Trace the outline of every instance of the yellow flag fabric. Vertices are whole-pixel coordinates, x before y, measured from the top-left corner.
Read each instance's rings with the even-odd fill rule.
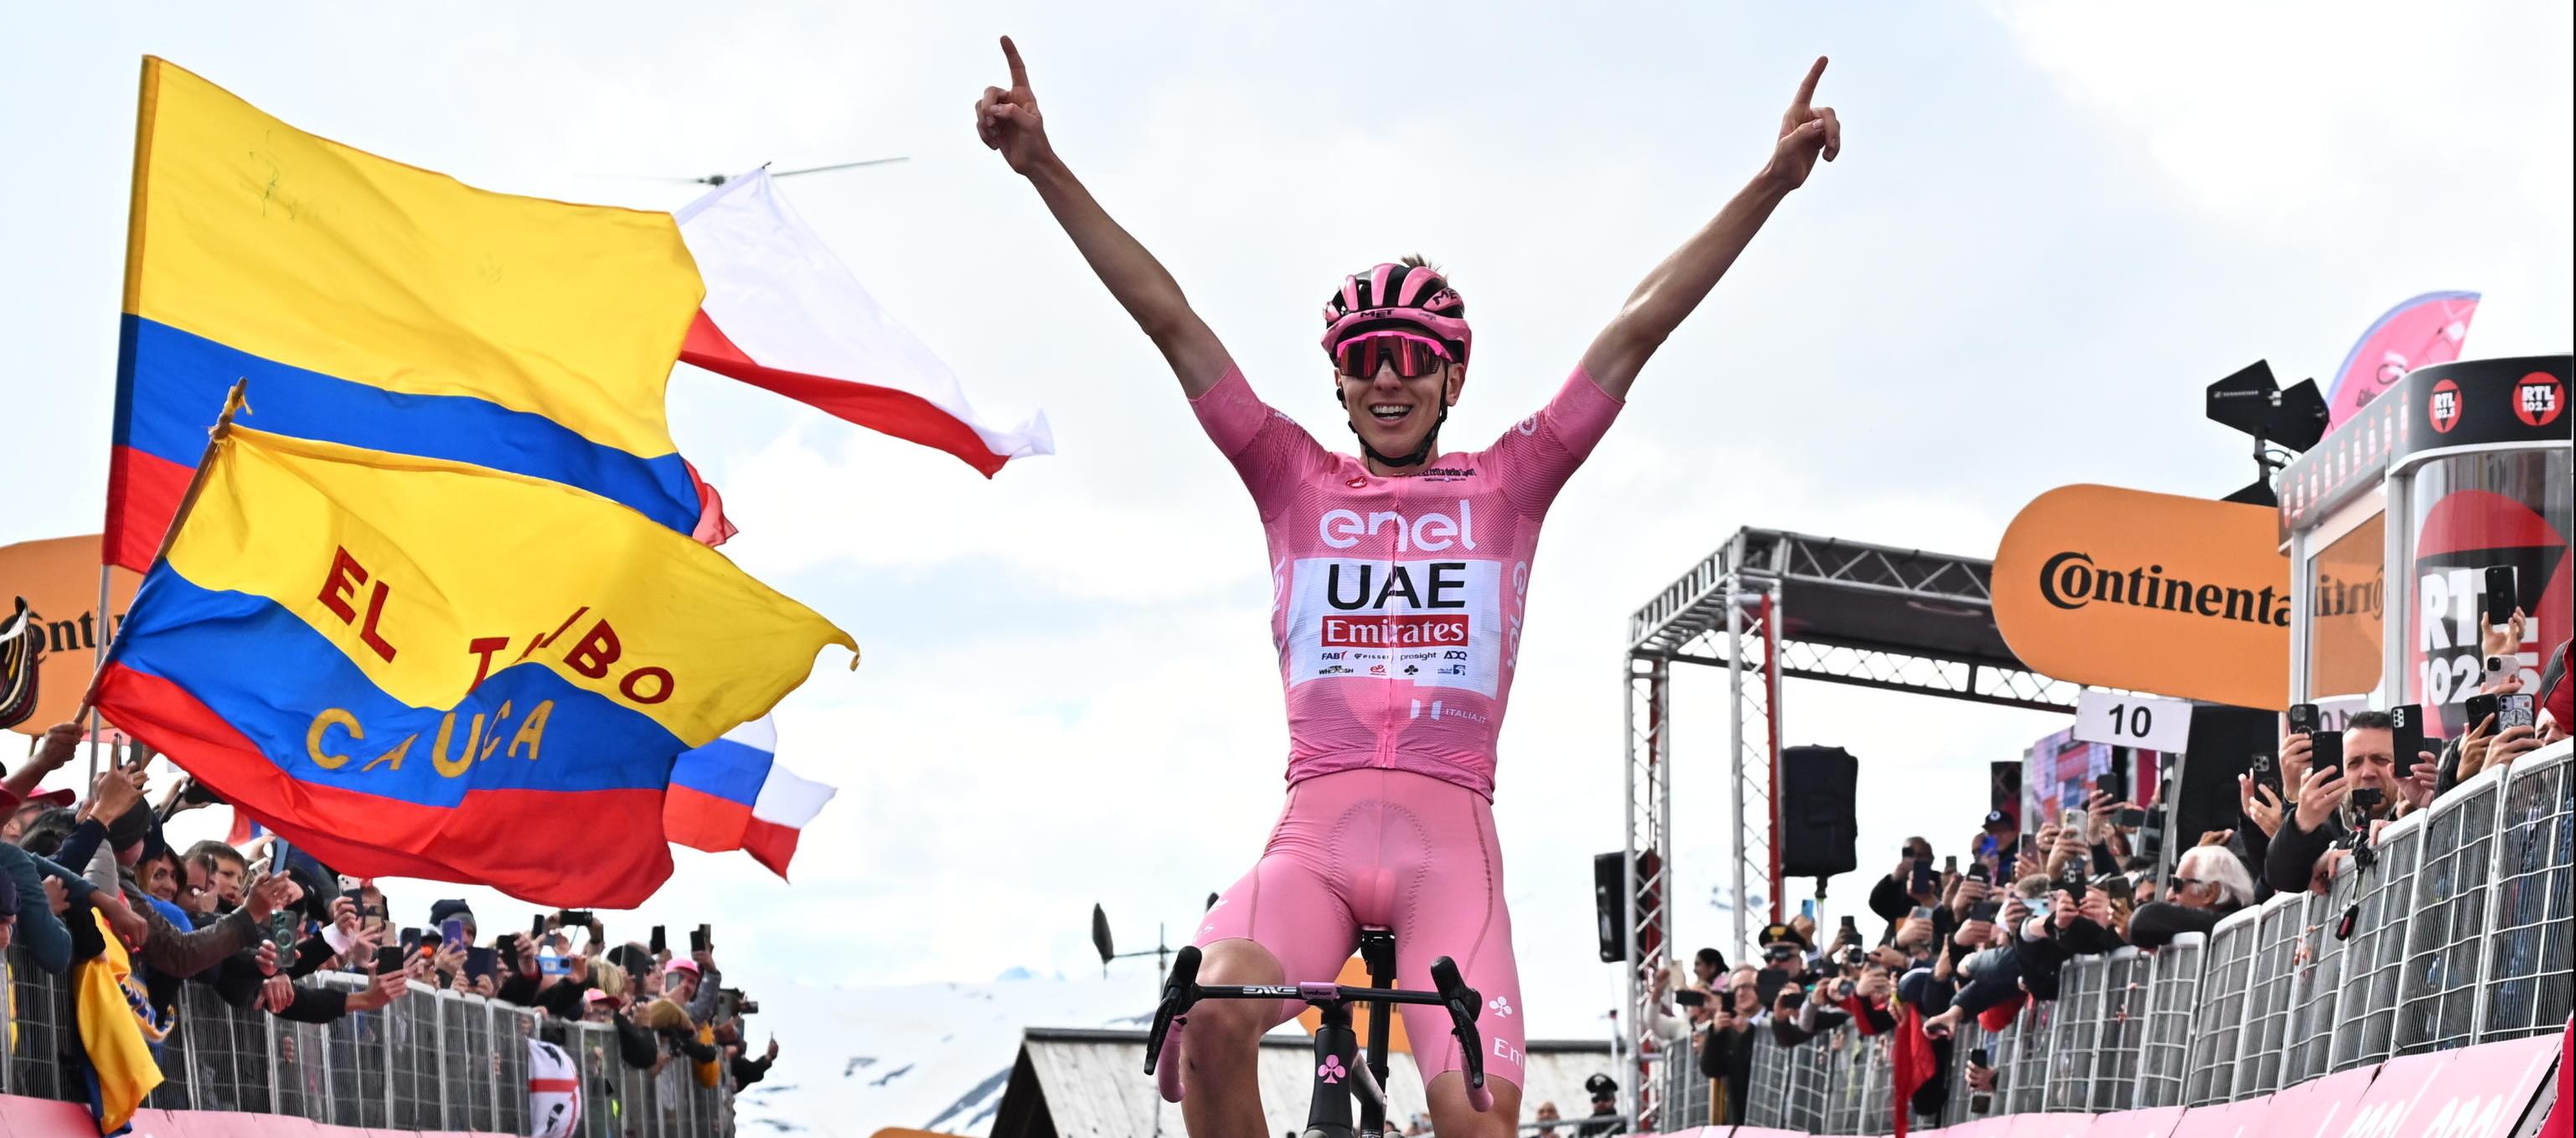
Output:
[[[76,1027],[96,1083],[93,1108],[101,1134],[111,1134],[125,1127],[143,1101],[163,1080],[148,1044],[166,1037],[167,1029],[152,1010],[140,984],[133,979],[127,953],[103,917],[92,913],[106,944],[103,954],[76,964],[73,980]]]
[[[247,377],[258,396],[244,424],[277,433],[470,463],[583,486],[689,533],[703,513],[698,488],[668,435],[663,388],[705,290],[671,215],[494,193],[296,129],[182,67],[148,57],[143,69],[105,553],[110,563],[145,570],[234,379]]]
[[[804,679],[822,645],[856,646],[844,631],[744,573],[721,554],[600,497],[543,479],[236,428],[217,447],[199,497],[162,563],[145,578],[119,639],[100,704],[113,722],[165,753],[249,813],[344,873],[483,881],[533,901],[628,908],[670,871],[659,818],[673,757],[765,712]]]

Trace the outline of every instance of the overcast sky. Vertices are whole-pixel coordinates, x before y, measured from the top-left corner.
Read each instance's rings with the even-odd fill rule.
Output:
[[[783,885],[740,855],[694,855],[627,933],[710,919],[738,980],[886,983],[1088,969],[1087,910],[1105,903],[1127,948],[1167,921],[1185,937],[1204,897],[1247,867],[1277,811],[1285,748],[1259,523],[1231,471],[1202,439],[1161,360],[1094,282],[1032,194],[971,133],[970,103],[1004,75],[994,36],[1018,37],[1060,153],[1181,281],[1263,395],[1339,447],[1314,314],[1339,275],[1414,250],[1445,263],[1477,322],[1479,366],[1444,438],[1477,447],[1545,400],[1634,282],[1751,175],[1808,60],[1833,56],[1819,96],[1845,123],[1845,153],[1793,198],[1641,379],[1625,417],[1557,503],[1536,575],[1496,804],[1534,1035],[1594,1035],[1616,989],[1592,954],[1589,856],[1620,846],[1621,662],[1627,614],[1747,524],[1984,557],[2023,502],[2070,481],[2218,496],[2251,477],[2244,439],[2201,418],[2201,388],[2260,356],[2287,380],[2327,373],[2379,312],[2428,289],[2482,289],[2470,355],[2566,351],[2571,343],[2570,18],[2567,4],[1900,5],[1387,6],[1360,15],[1298,5],[681,5],[68,5],[22,17],[0,50],[0,91],[16,166],[0,191],[13,231],[0,297],[10,435],[0,542],[96,532],[103,494],[139,55],[161,53],[300,127],[495,189],[669,209],[693,187],[633,179],[909,155],[907,164],[785,181],[787,195],[884,304],[945,357],[1000,422],[1042,406],[1062,455],[1014,463],[997,478],[687,367],[671,383],[673,432],[744,530],[725,552],[858,636],[866,666],[824,668],[778,712],[785,760],[841,788]],[[1793,683],[1783,741],[1846,745],[1862,758],[1862,874],[1838,880],[1827,923],[1910,832],[1954,852],[1983,808],[1985,766],[2063,724],[2059,717]],[[1675,714],[1683,947],[1718,936],[1723,916],[1702,903],[1724,847],[1721,677],[1686,675]],[[405,923],[452,886],[396,885]],[[488,928],[527,911],[480,894]]]

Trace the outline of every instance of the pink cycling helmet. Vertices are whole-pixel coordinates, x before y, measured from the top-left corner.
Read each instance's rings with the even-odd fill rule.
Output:
[[[1437,271],[1427,266],[1383,262],[1362,273],[1347,276],[1324,307],[1325,330],[1320,341],[1329,356],[1345,339],[1380,330],[1420,330],[1447,344],[1460,363],[1466,362],[1472,341],[1462,298]]]

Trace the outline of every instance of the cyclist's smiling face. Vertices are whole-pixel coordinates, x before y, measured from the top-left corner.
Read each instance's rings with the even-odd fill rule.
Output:
[[[1440,420],[1442,409],[1455,404],[1463,387],[1466,370],[1463,364],[1444,359],[1431,372],[1408,380],[1399,375],[1392,361],[1382,361],[1371,378],[1364,380],[1335,373],[1335,382],[1352,426],[1369,448],[1382,455],[1405,456],[1418,449]]]

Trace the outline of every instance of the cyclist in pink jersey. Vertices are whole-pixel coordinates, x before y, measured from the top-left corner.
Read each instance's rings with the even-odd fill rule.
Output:
[[[1634,290],[1549,403],[1480,451],[1441,451],[1438,430],[1463,389],[1472,343],[1463,300],[1435,268],[1411,258],[1347,277],[1325,305],[1323,343],[1360,456],[1333,453],[1261,400],[1162,265],[1104,211],[1052,150],[1019,53],[1003,39],[1012,86],[987,88],[976,107],[978,135],[1028,180],[1098,276],[1164,354],[1206,433],[1244,481],[1262,517],[1273,567],[1273,623],[1291,731],[1287,801],[1258,861],[1209,911],[1198,934],[1203,984],[1271,984],[1329,980],[1338,974],[1364,924],[1395,930],[1399,987],[1427,988],[1430,961],[1448,955],[1486,1002],[1479,1020],[1493,1111],[1472,1111],[1445,1011],[1411,1005],[1402,1010],[1438,1133],[1506,1137],[1517,1127],[1525,1032],[1490,795],[1540,525],[1559,490],[1608,429],[1644,363],[1708,293],[1782,199],[1840,150],[1840,124],[1833,110],[1810,105],[1825,59],[1810,67],[1759,173]],[[1257,1038],[1301,1007],[1285,1000],[1202,1003],[1184,1036],[1188,1131],[1197,1138],[1250,1138],[1267,1133],[1255,1073]]]

